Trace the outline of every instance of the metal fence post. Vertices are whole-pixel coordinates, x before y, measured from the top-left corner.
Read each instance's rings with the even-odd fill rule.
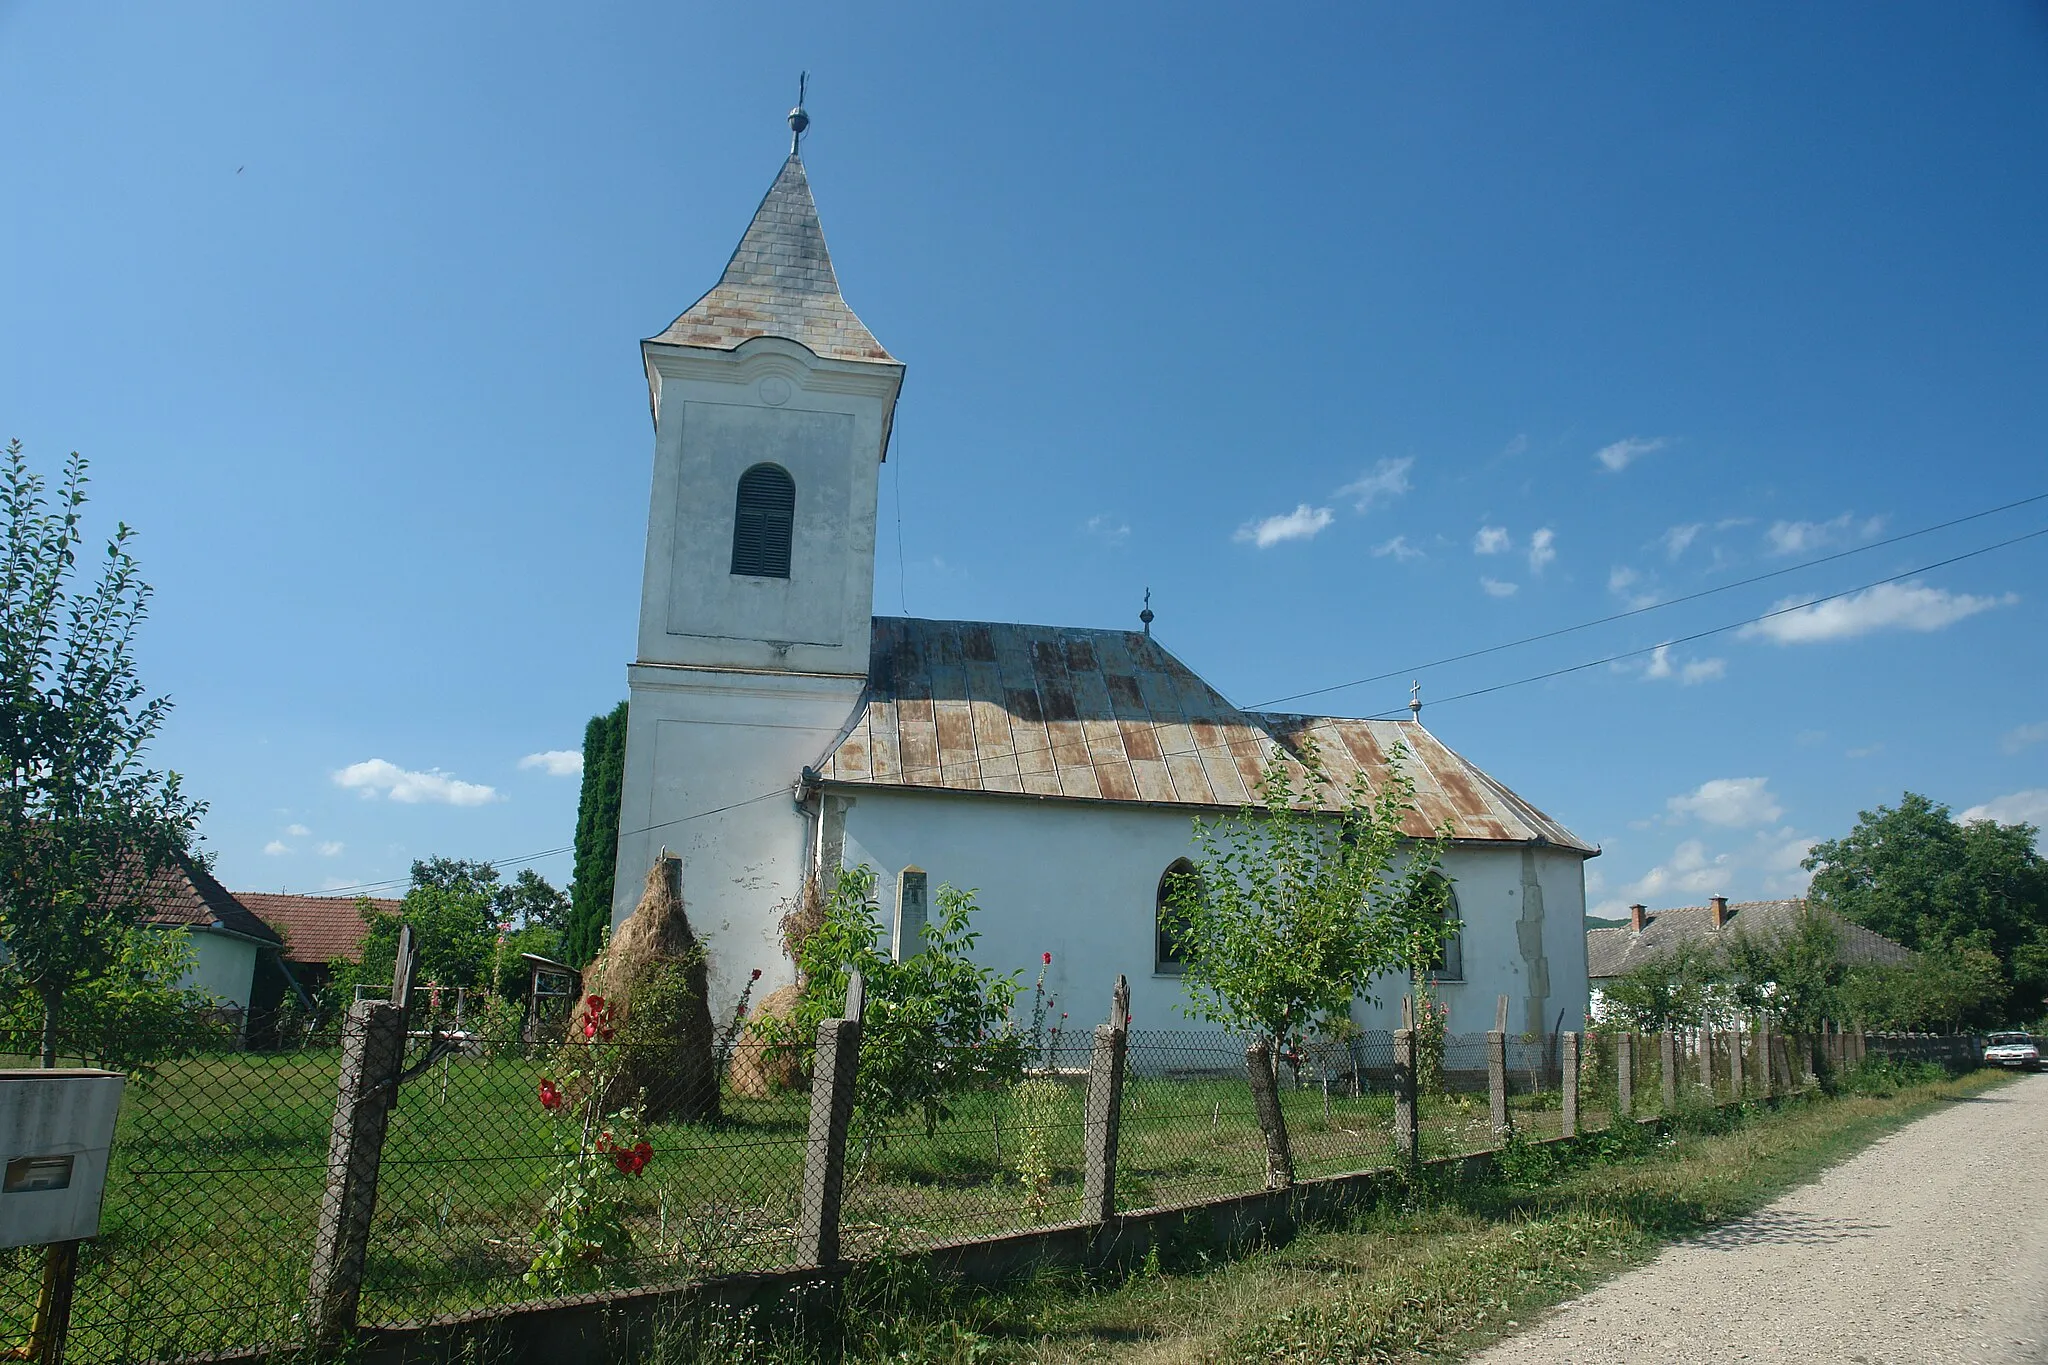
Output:
[[[1118,975],[1108,1021],[1095,1030],[1085,1107],[1084,1220],[1100,1224],[1108,1223],[1115,1213],[1116,1169],[1128,1034],[1129,990],[1125,976]]]
[[[1294,1182],[1293,1162],[1275,1077],[1275,1054],[1270,1040],[1261,1039],[1247,1048],[1246,1059],[1248,1077],[1258,1121],[1265,1138],[1267,1151],[1266,1189],[1290,1189]]]
[[[1633,1118],[1634,1046],[1634,1034],[1624,1032],[1615,1036],[1617,1101],[1615,1118],[1622,1120]]]
[[[1393,1032],[1394,1141],[1397,1156],[1404,1165],[1415,1165],[1420,1156],[1416,1040],[1416,1031],[1411,1027]]]
[[[1508,998],[1505,994],[1498,996],[1495,1027],[1487,1036],[1487,1058],[1492,1139],[1497,1144],[1505,1142],[1512,1130],[1508,1107],[1505,1045]]]
[[[1578,1032],[1562,1034],[1560,1041],[1561,1136],[1572,1137],[1577,1136],[1578,1124],[1581,1036]]]
[[[1667,1116],[1675,1112],[1677,1096],[1677,1066],[1675,1040],[1673,1032],[1667,1029],[1659,1033],[1659,1057],[1661,1077],[1661,1097],[1663,1111]]]
[[[839,1262],[846,1143],[855,1101],[865,987],[861,973],[850,973],[844,1017],[820,1022],[815,1053],[796,1253],[798,1264],[829,1268]]]
[[[399,1003],[360,1000],[350,1007],[342,1027],[338,1098],[330,1135],[326,1185],[320,1209],[309,1286],[306,1327],[309,1342],[320,1350],[337,1346],[354,1330],[377,1190],[381,1153],[404,1059],[406,1009]]]

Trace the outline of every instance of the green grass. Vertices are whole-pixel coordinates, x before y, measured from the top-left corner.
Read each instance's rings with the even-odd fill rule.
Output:
[[[1422,1180],[1340,1224],[1305,1232],[1284,1246],[1225,1261],[1195,1247],[1172,1249],[1129,1277],[1103,1282],[1061,1271],[997,1293],[969,1293],[884,1264],[864,1269],[854,1279],[845,1335],[826,1352],[779,1342],[745,1319],[687,1330],[672,1326],[650,1357],[651,1365],[743,1358],[763,1362],[1032,1362],[1055,1365],[1108,1361],[1163,1365],[1259,1360],[1302,1364],[1451,1358],[1479,1348],[1534,1314],[1651,1255],[1665,1243],[1741,1216],[1917,1116],[2006,1079],[1986,1072],[1951,1081],[1880,1068],[1861,1093],[1786,1102],[1779,1110],[1686,1111],[1668,1139],[1605,1134],[1569,1157],[1518,1144],[1503,1161],[1504,1176],[1481,1185]]]

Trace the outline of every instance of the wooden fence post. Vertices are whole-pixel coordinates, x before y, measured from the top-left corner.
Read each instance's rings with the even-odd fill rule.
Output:
[[[845,1149],[854,1105],[865,991],[864,978],[858,972],[850,973],[844,1017],[820,1022],[815,1053],[796,1253],[800,1265],[830,1268],[840,1261],[840,1229],[844,1191]]]
[[[1666,1117],[1676,1112],[1677,1101],[1677,1066],[1675,1040],[1672,1030],[1666,1029],[1659,1034],[1659,1057],[1661,1077],[1661,1090],[1662,1110]]]
[[[1579,1094],[1581,1036],[1578,1032],[1562,1034],[1560,1041],[1561,1137],[1573,1137],[1577,1135]]]
[[[1487,1059],[1492,1139],[1496,1145],[1506,1142],[1511,1132],[1511,1122],[1508,1105],[1505,1044],[1508,1009],[1508,997],[1504,994],[1497,997],[1495,1028],[1487,1034]]]
[[[351,1005],[341,1029],[341,1059],[337,1101],[331,1129],[326,1182],[316,1231],[305,1325],[309,1344],[323,1351],[340,1345],[355,1328],[383,1146],[404,1060],[406,1008],[400,1003],[363,1000]]]
[[[1698,1032],[1700,1084],[1706,1092],[1709,1103],[1715,1101],[1714,1032],[1709,1028],[1703,1025]]]
[[[1745,1085],[1743,1048],[1744,1044],[1741,1023],[1738,1019],[1729,1039],[1730,1055],[1730,1079],[1732,1098],[1739,1103],[1745,1098]]]
[[[1105,1225],[1114,1215],[1117,1154],[1128,1035],[1129,990],[1125,976],[1119,975],[1114,989],[1108,1021],[1095,1030],[1085,1108],[1084,1220]]]
[[[1628,1120],[1633,1118],[1633,1095],[1635,1038],[1633,1034],[1625,1032],[1615,1035],[1616,1077],[1617,1097],[1615,1120]]]
[[[1246,1054],[1247,1071],[1256,1114],[1266,1142],[1267,1154],[1266,1189],[1273,1190],[1291,1188],[1294,1183],[1293,1162],[1276,1082],[1274,1049],[1270,1040],[1260,1039],[1249,1047]]]
[[[1416,1041],[1416,1032],[1412,1027],[1393,1032],[1394,1139],[1397,1157],[1405,1166],[1414,1166],[1420,1157]]]

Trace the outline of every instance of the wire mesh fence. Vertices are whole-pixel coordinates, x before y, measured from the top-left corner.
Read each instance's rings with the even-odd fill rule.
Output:
[[[745,1056],[691,1069],[671,1041],[487,1041],[415,1028],[406,1041],[406,1078],[384,1135],[358,1315],[364,1325],[390,1325],[572,1293],[679,1284],[711,1274],[794,1265],[803,1255],[807,1137],[815,1098],[798,1056],[770,1066]],[[128,1075],[98,1238],[83,1247],[68,1357],[77,1362],[167,1359],[301,1341],[343,1073],[339,1038],[315,1033],[287,1050],[246,1052],[211,1034],[75,1048],[76,1060],[117,1062]],[[1033,1043],[1023,1068],[990,1075],[972,1048],[931,1063],[956,1081],[938,1103],[886,1107],[868,1096],[852,1115],[839,1208],[842,1254],[854,1258],[1084,1219],[1092,1034],[1078,1029]],[[1247,1039],[1218,1031],[1146,1031],[1127,1035],[1113,1204],[1123,1212],[1243,1195],[1266,1186],[1268,1153],[1247,1071]],[[1369,1170],[1395,1164],[1393,1035],[1362,1032],[1314,1039],[1277,1055],[1272,1073],[1297,1179]],[[1562,1133],[1564,1041],[1555,1033],[1501,1039],[1497,1069],[1488,1034],[1462,1034],[1417,1046],[1418,1118],[1423,1158],[1490,1150],[1507,1138],[1492,1121],[1496,1069],[1512,1133],[1533,1141]],[[1758,1032],[1700,1031],[1664,1040],[1597,1029],[1579,1039],[1578,1130],[1592,1132],[1617,1120],[1626,1069],[1635,1118],[1663,1114],[1667,1054],[1675,1110],[1762,1092],[1765,1045]],[[42,1266],[34,1249],[0,1253],[0,1347],[26,1341]],[[33,1065],[25,1040],[0,1037],[0,1065]]]

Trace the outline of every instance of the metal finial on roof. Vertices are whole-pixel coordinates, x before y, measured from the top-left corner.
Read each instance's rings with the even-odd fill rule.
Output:
[[[1408,705],[1413,719],[1419,722],[1422,705],[1420,698],[1420,684],[1418,679],[1411,683],[1411,699]]]
[[[1149,587],[1145,590],[1144,599],[1144,606],[1139,615],[1143,628],[1144,634],[1149,637],[1151,633],[1151,625],[1155,617],[1149,606],[1150,600],[1150,592]]]
[[[802,72],[800,76],[799,99],[796,106],[788,113],[787,120],[792,132],[792,139],[790,153],[793,157],[798,154],[800,141],[810,122],[809,118],[803,106],[807,90],[808,72]]]

